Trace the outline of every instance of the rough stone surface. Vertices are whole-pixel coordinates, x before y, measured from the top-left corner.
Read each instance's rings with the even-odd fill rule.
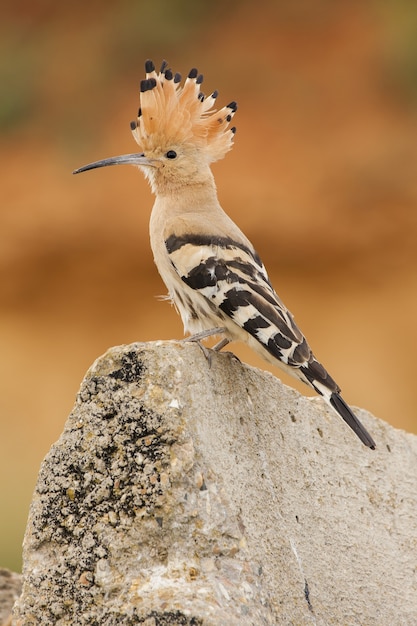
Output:
[[[362,410],[357,412],[378,443],[376,452],[365,448],[320,399],[304,398],[271,375],[241,364],[226,354],[214,354],[210,367],[198,345],[167,342],[116,347],[95,362],[86,375],[62,435],[43,461],[32,504],[24,544],[24,587],[15,609],[15,625],[195,625],[370,625],[417,624],[417,437],[394,429]]]
[[[5,626],[10,624],[13,605],[16,600],[19,596],[21,592],[22,580],[20,575],[3,568],[0,568],[0,626]]]

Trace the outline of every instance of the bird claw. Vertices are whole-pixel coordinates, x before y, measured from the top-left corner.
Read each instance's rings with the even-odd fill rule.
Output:
[[[203,353],[208,363],[210,369],[211,369],[212,363],[212,354],[213,350],[204,346],[200,341],[196,340],[195,341]]]
[[[201,340],[216,334],[224,333],[226,329],[222,327],[217,327],[212,329],[201,332],[193,335],[182,340],[184,342],[193,342],[197,344],[202,351],[211,369],[212,362],[213,352],[220,352],[230,341],[227,337],[223,337],[220,341],[211,348],[205,347],[201,342]],[[236,359],[240,363],[241,363],[240,359],[232,352],[229,351],[222,354],[228,355],[232,358]]]
[[[205,338],[207,336],[204,331],[203,333],[199,333],[181,340],[182,343],[195,343],[201,350],[208,363],[210,369],[211,368],[212,362],[212,353],[214,349],[208,348],[201,343],[201,339]],[[202,338],[201,335],[205,335]],[[221,343],[223,342],[218,342]]]
[[[220,348],[227,344],[222,342],[225,340],[223,340],[217,344],[212,348],[208,348],[199,341],[195,339],[195,342],[199,347],[203,353],[208,363],[210,370],[212,366],[213,353],[217,353],[222,349]],[[234,359],[241,363],[240,359],[231,351],[227,351],[222,353],[224,355]],[[224,344],[218,348],[217,346],[221,343]],[[226,342],[229,343],[229,341]]]
[[[227,351],[222,353],[222,354],[226,355],[235,360],[240,364],[242,364],[242,362],[237,355],[230,351]]]

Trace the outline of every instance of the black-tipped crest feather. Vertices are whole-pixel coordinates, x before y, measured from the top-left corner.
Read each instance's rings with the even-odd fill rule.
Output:
[[[171,145],[184,143],[193,144],[208,155],[208,163],[220,159],[231,148],[235,129],[227,128],[238,106],[234,101],[216,113],[215,102],[218,94],[217,90],[213,91],[211,97],[206,98],[203,92],[198,89],[203,81],[203,75],[194,67],[189,71],[185,82],[181,85],[181,77],[179,73],[173,74],[166,60],[162,62],[159,74],[155,72],[155,64],[149,59],[145,62],[146,78],[140,82],[140,106],[136,126],[131,125],[133,135],[143,152],[151,152],[156,148],[166,144],[168,150]]]

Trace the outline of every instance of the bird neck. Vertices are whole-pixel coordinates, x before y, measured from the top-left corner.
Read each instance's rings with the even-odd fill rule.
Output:
[[[214,206],[219,207],[214,179],[210,171],[210,176],[205,177],[203,180],[183,182],[182,184],[161,186],[156,189],[156,205],[164,204],[170,207],[170,212],[181,214],[189,212],[194,214],[200,211],[206,211]]]

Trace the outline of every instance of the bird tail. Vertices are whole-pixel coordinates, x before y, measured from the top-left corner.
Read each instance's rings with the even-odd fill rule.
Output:
[[[325,395],[324,397],[333,408],[356,434],[365,446],[369,447],[371,449],[375,449],[376,445],[373,439],[362,424],[354,414],[350,408],[340,395],[336,392],[332,392],[329,396]]]
[[[371,449],[375,449],[376,445],[373,439],[345,401],[343,399],[340,394],[340,388],[323,367],[311,354],[309,363],[307,367],[301,367],[302,380],[314,388],[337,413],[357,435],[364,445]]]

